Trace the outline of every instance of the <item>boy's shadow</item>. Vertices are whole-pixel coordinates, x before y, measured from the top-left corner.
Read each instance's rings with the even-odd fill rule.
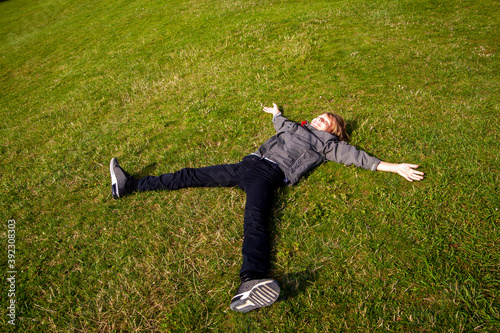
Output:
[[[133,175],[136,178],[140,178],[155,174],[155,171],[157,167],[157,163],[150,163],[150,164],[144,167],[138,172]]]
[[[346,130],[349,137],[350,138],[352,137],[352,133],[358,128],[358,122],[356,119],[352,119],[350,120],[346,120]]]
[[[279,282],[281,287],[281,292],[278,301],[285,301],[298,295],[304,293],[307,288],[317,280],[319,274],[317,269],[313,269],[307,268],[307,269],[297,272],[285,274],[281,276],[277,276],[276,278]]]
[[[282,274],[275,272],[274,277],[280,283],[281,291],[278,301],[284,301],[294,297],[304,292],[313,282],[317,280],[319,274],[318,269],[307,268],[297,272]],[[277,250],[276,246],[282,236],[282,232],[279,226],[280,222],[283,218],[289,192],[288,187],[283,187],[275,192],[274,207],[269,227],[270,229],[271,245],[272,243],[271,257],[272,267],[277,259]]]

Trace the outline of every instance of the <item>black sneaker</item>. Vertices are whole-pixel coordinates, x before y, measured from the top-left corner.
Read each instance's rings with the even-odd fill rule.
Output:
[[[277,281],[270,279],[256,279],[242,282],[236,294],[231,301],[230,307],[233,311],[245,313],[258,308],[268,306],[274,303],[278,299],[280,292],[280,288]]]
[[[128,179],[131,178],[128,173],[127,173],[120,167],[118,162],[116,158],[112,158],[110,164],[111,186],[112,197],[116,199],[124,197],[127,194],[126,185]]]

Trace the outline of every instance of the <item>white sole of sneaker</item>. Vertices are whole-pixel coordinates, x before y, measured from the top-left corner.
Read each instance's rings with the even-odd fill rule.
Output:
[[[279,286],[277,282],[273,280],[267,280],[253,286],[249,291],[236,295],[233,299],[231,303],[230,308],[234,311],[238,312],[245,313],[258,308],[268,306],[272,304],[277,300],[279,296],[280,290]]]
[[[120,196],[118,189],[117,183],[117,179],[115,174],[113,166],[114,166],[114,162],[116,161],[116,158],[112,158],[110,162],[110,168],[111,182],[111,186],[112,196],[115,198],[119,198]]]

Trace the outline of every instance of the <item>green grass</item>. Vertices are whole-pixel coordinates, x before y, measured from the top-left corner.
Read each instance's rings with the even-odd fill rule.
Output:
[[[27,332],[197,331],[354,332],[500,332],[499,78],[499,3],[495,1],[400,1],[264,1],[167,1],[11,0],[0,2],[0,137],[0,217],[3,222],[1,268],[7,278],[7,220],[16,219],[17,330]],[[376,173],[332,163],[322,165],[295,186],[278,191],[272,223],[274,242],[273,275],[283,287],[279,303],[244,315],[229,311],[229,303],[238,286],[244,195],[239,189],[188,189],[172,192],[142,193],[116,201],[110,197],[108,164],[111,157],[118,157],[123,167],[136,176],[174,171],[183,167],[237,162],[274,134],[269,115],[261,112],[261,105],[280,104],[291,120],[311,119],[321,111],[337,111],[348,120],[353,144],[386,161],[418,163],[426,174],[426,180],[413,184],[394,174]],[[7,286],[0,293],[2,330],[13,329],[7,322]]]

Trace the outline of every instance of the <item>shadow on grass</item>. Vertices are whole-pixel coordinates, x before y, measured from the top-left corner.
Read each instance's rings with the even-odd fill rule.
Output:
[[[352,137],[352,133],[358,128],[358,121],[354,119],[350,120],[346,120],[346,130],[349,137],[350,138]]]
[[[281,288],[281,292],[278,301],[285,301],[298,295],[304,293],[307,288],[318,278],[318,269],[306,269],[299,272],[285,274],[281,276],[277,277],[277,279],[280,283]]]
[[[133,175],[136,178],[142,178],[147,176],[154,175],[157,167],[157,163],[150,163],[150,164],[144,167],[137,173]]]
[[[312,269],[308,268],[298,272],[284,274],[274,271],[274,277],[280,284],[281,291],[278,302],[287,300],[305,292],[305,291],[318,277],[318,269]],[[273,207],[272,216],[269,224],[269,228],[271,240],[271,255],[270,253],[271,266],[273,267],[278,255],[276,246],[282,236],[282,231],[279,225],[283,218],[287,203],[290,190],[288,187],[282,187],[275,192],[274,204]]]

